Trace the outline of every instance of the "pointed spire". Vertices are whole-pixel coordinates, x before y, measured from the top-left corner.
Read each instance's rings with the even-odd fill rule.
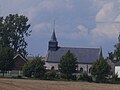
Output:
[[[55,33],[55,19],[54,21],[54,26],[53,24],[54,28],[53,26],[53,32],[51,38],[51,40],[49,41],[56,42],[57,42],[57,39]]]
[[[56,35],[55,36],[55,31],[54,29],[51,37],[51,40],[49,41],[56,42],[57,42]]]
[[[100,47],[99,59],[100,60],[104,59],[102,51],[102,47]]]

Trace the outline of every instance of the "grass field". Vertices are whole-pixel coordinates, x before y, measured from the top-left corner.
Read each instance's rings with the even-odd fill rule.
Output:
[[[120,90],[120,85],[110,84],[98,84],[94,83],[82,82],[72,82],[56,81],[50,81],[34,80],[30,80],[14,79],[0,79],[0,90]]]

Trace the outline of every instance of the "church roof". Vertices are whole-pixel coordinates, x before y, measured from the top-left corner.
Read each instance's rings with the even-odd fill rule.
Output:
[[[55,30],[54,29],[51,37],[51,40],[49,41],[53,42],[57,42],[57,39],[55,34]]]
[[[62,56],[66,54],[69,49],[70,51],[70,52],[74,54],[78,61],[78,63],[89,63],[87,64],[91,63],[90,64],[95,62],[99,57],[101,52],[101,49],[99,48],[78,48],[64,47],[59,47],[61,48],[57,48],[59,49],[55,51],[48,51],[47,62],[55,63],[59,63]]]

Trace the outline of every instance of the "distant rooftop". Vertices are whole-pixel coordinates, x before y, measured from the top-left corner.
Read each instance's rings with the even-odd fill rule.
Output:
[[[47,61],[49,62],[58,63],[59,63],[62,56],[66,54],[69,49],[70,51],[70,52],[74,54],[78,61],[78,63],[93,63],[99,58],[101,50],[100,48],[79,48],[65,47],[60,47],[58,50],[54,51],[48,51]]]

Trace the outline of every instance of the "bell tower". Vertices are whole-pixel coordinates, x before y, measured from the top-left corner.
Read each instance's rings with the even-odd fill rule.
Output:
[[[48,50],[52,51],[56,51],[58,48],[58,43],[55,33],[55,22],[54,20],[54,25],[53,32],[51,37],[51,41],[50,39],[48,46]]]

